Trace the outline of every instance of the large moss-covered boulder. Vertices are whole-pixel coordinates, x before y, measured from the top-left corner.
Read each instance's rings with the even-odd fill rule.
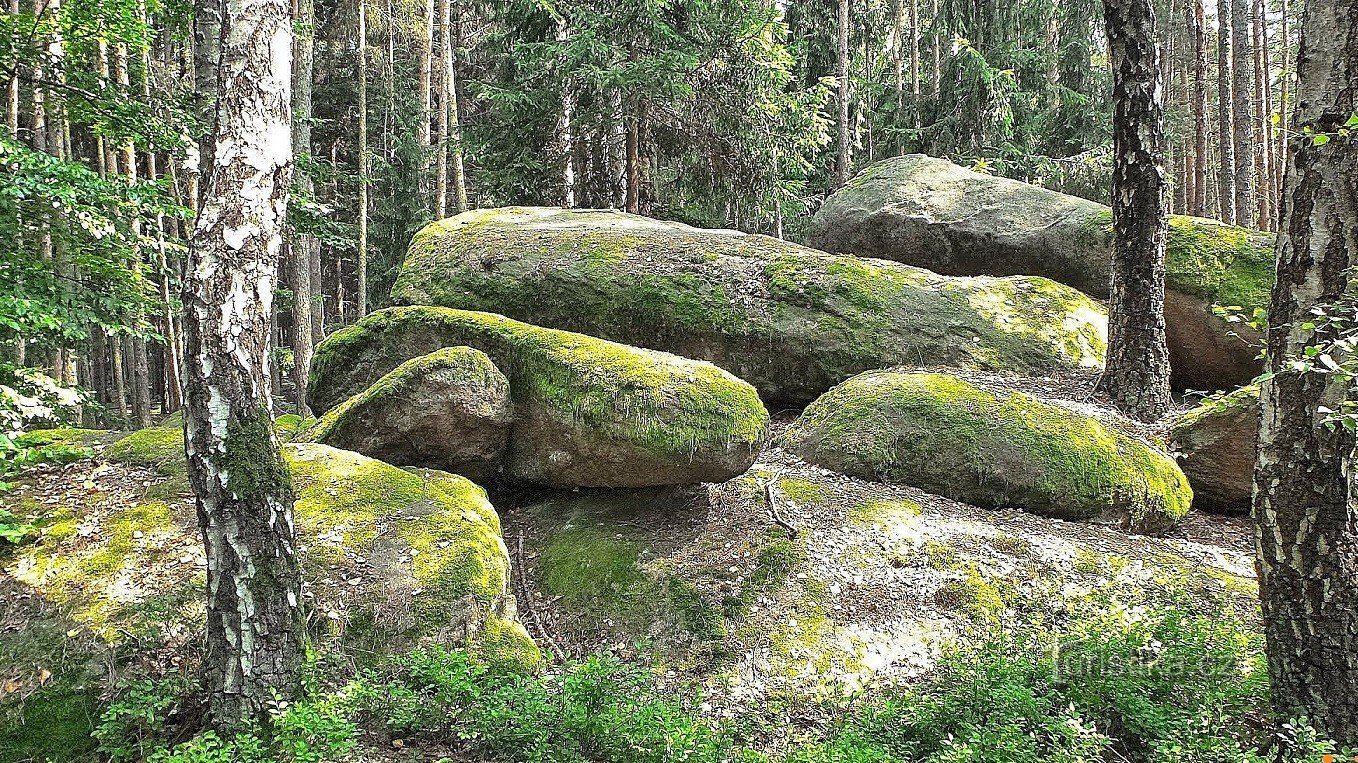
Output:
[[[282,447],[297,496],[294,512],[299,544],[299,560],[314,639],[338,638],[341,645],[382,652],[426,642],[468,647],[489,661],[525,669],[535,667],[541,656],[516,618],[514,599],[508,588],[510,565],[497,514],[480,487],[460,476],[430,470],[408,471],[365,456],[319,444],[289,444]],[[70,622],[108,642],[170,626],[166,618],[200,618],[205,557],[185,473],[182,432],[171,428],[149,428],[125,437],[105,454],[115,463],[156,468],[164,480],[149,487],[140,502],[99,501],[96,484],[87,503],[65,506],[61,517],[49,518],[39,540],[7,560],[6,573],[32,593],[57,607]]]
[[[1245,514],[1250,511],[1261,413],[1259,386],[1250,385],[1227,395],[1211,399],[1177,417],[1171,425],[1168,440],[1194,491],[1194,506],[1205,511],[1230,514]]]
[[[833,389],[808,407],[785,435],[787,447],[811,463],[859,477],[906,484],[979,507],[1017,507],[1064,519],[1113,521],[1141,532],[1164,531],[1188,512],[1193,494],[1183,473],[1169,456],[1087,415],[1019,393],[995,394],[949,374],[878,371],[856,376]]]
[[[974,172],[942,159],[910,154],[874,163],[829,198],[813,219],[809,242],[820,249],[900,261],[951,275],[1034,275],[1048,277],[1100,298],[1107,295],[1112,245],[1111,210],[1105,205],[1012,180]],[[1256,309],[1266,308],[1273,277],[1272,236],[1206,219],[1172,216],[1167,249],[1168,291],[1166,311],[1174,380],[1180,387],[1217,389],[1238,387],[1257,375],[1259,334],[1242,323],[1228,323],[1213,313],[1213,305],[1236,308],[1252,319]]]
[[[306,437],[311,440],[353,451],[397,465],[429,467],[453,472],[480,481],[494,476],[503,460],[514,415],[508,381],[483,352],[467,347],[449,347],[405,362],[363,391],[326,413]]]
[[[508,379],[515,412],[504,469],[505,478],[563,487],[633,487],[722,481],[744,472],[754,460],[766,437],[768,415],[753,387],[711,364],[568,332],[541,328],[489,313],[431,307],[404,307],[381,310],[334,334],[319,345],[314,356],[308,392],[312,409],[322,412],[365,389],[405,361],[448,346],[471,346],[487,354]]]
[[[923,364],[1040,373],[1102,363],[1107,317],[1098,303],[1071,289],[1042,278],[947,278],[895,263],[826,254],[765,236],[703,229],[616,212],[519,207],[471,211],[427,226],[415,238],[391,294],[396,303],[497,311],[515,319],[707,360],[752,383],[767,400],[803,404],[856,372],[900,364]]]

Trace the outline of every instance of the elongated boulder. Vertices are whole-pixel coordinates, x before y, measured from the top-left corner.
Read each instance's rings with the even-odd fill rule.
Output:
[[[368,388],[327,412],[305,438],[399,465],[437,468],[482,481],[495,475],[503,460],[514,415],[508,381],[482,351],[466,347],[450,347],[404,362]]]
[[[399,307],[379,311],[325,339],[315,350],[307,394],[313,410],[325,411],[371,386],[401,363],[445,347],[468,346],[484,352],[507,377],[515,412],[504,468],[505,478],[563,487],[633,487],[723,481],[748,470],[765,440],[769,416],[752,386],[711,364],[568,332],[542,328],[489,313],[431,307]]]
[[[336,637],[335,648],[356,647],[365,654],[407,648],[426,641],[470,649],[491,663],[534,669],[541,656],[518,620],[509,586],[510,560],[501,535],[501,523],[483,488],[460,476],[431,470],[409,471],[355,453],[313,443],[290,443],[281,447],[297,499],[294,508],[299,560],[315,640]],[[140,430],[118,441],[104,453],[113,463],[154,468],[162,479],[148,485],[139,503],[106,501],[97,489],[51,516],[39,539],[7,562],[5,572],[37,597],[60,605],[65,617],[108,643],[167,626],[165,618],[192,630],[201,627],[203,575],[206,563],[186,473],[182,429],[161,427]]]
[[[812,220],[810,244],[822,249],[900,261],[950,275],[1043,275],[1099,298],[1107,297],[1112,243],[1110,207],[1014,180],[973,172],[943,159],[909,155],[874,163],[829,198]],[[1250,320],[1267,307],[1273,276],[1273,241],[1270,235],[1201,218],[1172,216],[1167,249],[1168,293],[1165,304],[1174,381],[1178,386],[1199,389],[1235,388],[1250,381],[1261,369],[1257,358],[1261,335],[1244,323],[1222,321],[1211,308],[1215,305],[1239,309]]]
[[[1100,365],[1105,347],[1106,315],[1097,303],[1074,290],[1041,278],[944,278],[924,270],[883,261],[830,255],[764,236],[703,229],[615,212],[545,208],[504,208],[469,212],[426,226],[415,238],[391,294],[396,303],[497,311],[518,319],[709,361],[752,383],[768,401],[804,404],[837,383],[861,371],[906,363],[996,369],[1045,374],[1061,368]]]
[[[1193,494],[1183,473],[1167,455],[1088,416],[1015,392],[998,396],[949,374],[882,371],[861,374],[838,386],[809,406],[785,434],[787,446],[807,461],[854,476],[908,485],[981,507],[1019,507],[1036,513],[1065,519],[1113,521],[1140,532],[1162,532],[1188,512]]]
[[[1170,428],[1169,443],[1194,490],[1194,507],[1211,512],[1230,514],[1245,514],[1250,511],[1261,413],[1258,386],[1252,385],[1208,401],[1176,418]]]

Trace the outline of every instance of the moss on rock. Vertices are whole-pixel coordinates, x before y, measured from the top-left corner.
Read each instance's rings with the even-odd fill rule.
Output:
[[[470,212],[426,226],[415,238],[392,293],[394,303],[496,311],[518,319],[710,361],[752,383],[767,399],[803,403],[855,373],[905,362],[1037,372],[1102,363],[1107,318],[1095,302],[1073,290],[1040,278],[952,279],[894,263],[830,255],[769,237],[702,229],[615,212],[513,207]]]
[[[902,483],[978,506],[1016,506],[1038,513],[1070,519],[1113,519],[1145,532],[1165,530],[1187,512],[1193,495],[1184,475],[1168,456],[1088,416],[1017,393],[1000,397],[947,374],[881,371],[859,375],[830,391],[806,409],[786,434],[787,445],[808,461],[860,477]]]
[[[303,436],[307,439],[354,451],[394,464],[435,467],[476,479],[486,479],[497,473],[506,450],[513,414],[508,381],[483,352],[469,347],[449,347],[404,362],[368,388],[330,410]]]
[[[1260,417],[1260,388],[1256,385],[1250,385],[1234,392],[1206,400],[1201,405],[1178,416],[1171,425],[1169,436],[1170,445],[1194,490],[1194,507],[1207,511],[1230,514],[1247,514],[1251,504]]]
[[[311,443],[284,445],[282,452],[296,495],[294,513],[300,546],[299,561],[312,606],[322,616],[313,620],[335,625],[333,634],[348,639],[361,635],[379,652],[426,640],[462,645],[474,642],[497,661],[537,654],[534,645],[513,621],[513,599],[508,593],[509,561],[497,515],[482,488],[462,477],[429,469],[406,470],[347,451]],[[70,533],[45,532],[39,542],[23,550],[7,571],[17,579],[70,611],[72,618],[109,639],[151,624],[158,615],[147,603],[180,596],[191,610],[202,586],[202,548],[187,488],[169,500],[148,501],[90,519],[75,518],[87,531]],[[172,484],[187,485],[180,429],[152,428],[133,434],[137,439],[110,456],[114,461],[159,467]],[[494,626],[495,634],[481,635],[483,628]],[[184,570],[167,579],[166,570]]]
[[[1106,297],[1113,240],[1111,211],[1108,206],[1017,181],[972,171],[944,159],[911,154],[876,162],[830,196],[812,220],[810,244],[834,251],[889,259],[957,276],[1022,274],[1047,277],[1097,297]],[[1171,361],[1178,384],[1192,388],[1221,388],[1241,385],[1257,373],[1255,333],[1246,327],[1221,321],[1213,314],[1212,305],[1237,308],[1249,316],[1266,307],[1274,276],[1272,235],[1201,218],[1171,216],[1166,255]]]
[[[769,417],[753,387],[710,364],[563,331],[541,328],[489,313],[429,307],[383,309],[328,337],[315,351],[309,385],[311,407],[323,412],[374,383],[401,363],[444,347],[469,346],[484,352],[507,377],[517,416],[510,437],[505,473],[511,478],[563,486],[643,486],[723,480],[747,470],[764,441]]]

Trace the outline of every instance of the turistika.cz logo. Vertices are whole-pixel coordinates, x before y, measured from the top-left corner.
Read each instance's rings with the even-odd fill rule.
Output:
[[[1321,763],[1335,763],[1339,758],[1334,754],[1327,753],[1322,756]],[[1352,759],[1354,763],[1358,763],[1358,754],[1355,754]]]

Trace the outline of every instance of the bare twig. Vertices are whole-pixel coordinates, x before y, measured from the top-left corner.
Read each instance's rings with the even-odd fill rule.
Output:
[[[542,640],[546,641],[557,661],[565,661],[566,655],[564,651],[552,636],[541,620],[537,611],[533,606],[525,575],[524,556],[524,536],[521,531],[517,537],[515,561],[516,578],[520,610],[527,612],[538,635]]]
[[[781,472],[776,470],[766,482],[764,486],[765,499],[771,516],[774,522],[788,532],[789,539],[795,539],[799,532],[798,528],[784,520],[779,511],[776,485]]]

